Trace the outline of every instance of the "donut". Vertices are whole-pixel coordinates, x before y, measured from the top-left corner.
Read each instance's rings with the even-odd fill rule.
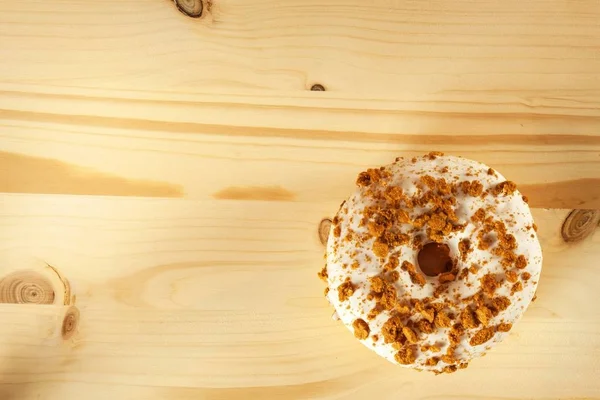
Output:
[[[318,274],[327,284],[326,297],[335,310],[334,314],[364,345],[391,362],[402,366],[439,373],[448,373],[466,367],[472,359],[483,354],[506,336],[534,298],[542,266],[542,253],[527,200],[517,189],[515,184],[484,164],[463,158],[433,152],[421,157],[399,158],[392,164],[363,172],[358,177],[356,190],[342,205],[333,219],[327,243],[326,265]]]

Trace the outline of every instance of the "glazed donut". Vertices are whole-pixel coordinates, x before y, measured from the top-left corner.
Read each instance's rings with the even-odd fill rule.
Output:
[[[326,297],[335,309],[335,314],[363,344],[393,363],[438,373],[456,371],[503,339],[533,299],[541,271],[542,254],[534,222],[525,197],[499,173],[481,163],[440,153],[431,153],[425,156],[409,159],[399,158],[390,165],[360,173],[355,193],[343,203],[333,221],[327,244],[326,265],[318,275],[327,282]]]

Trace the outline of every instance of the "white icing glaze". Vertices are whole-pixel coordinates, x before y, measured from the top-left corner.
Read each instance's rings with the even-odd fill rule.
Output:
[[[490,327],[502,322],[513,324],[521,317],[534,296],[542,265],[542,252],[537,236],[533,228],[533,219],[528,206],[518,191],[510,195],[471,197],[459,190],[456,196],[455,212],[461,224],[466,223],[464,231],[452,232],[444,243],[449,246],[451,256],[458,264],[459,271],[474,264],[481,266],[476,274],[471,273],[464,279],[451,282],[446,293],[435,301],[451,300],[456,293],[463,299],[473,295],[481,289],[480,278],[487,273],[495,274],[502,282],[495,295],[508,297],[511,301],[510,306],[491,319]],[[390,311],[384,311],[371,320],[366,317],[375,305],[375,300],[368,300],[367,296],[371,290],[368,278],[380,275],[385,261],[377,258],[372,248],[375,239],[370,234],[364,242],[355,239],[361,235],[368,235],[368,229],[360,223],[365,206],[374,204],[375,200],[365,195],[365,188],[360,188],[343,204],[337,215],[338,224],[333,226],[329,236],[327,251],[328,299],[335,309],[341,321],[353,332],[352,323],[359,318],[367,321],[370,329],[369,338],[360,341],[366,346],[393,363],[399,364],[394,357],[398,350],[390,343],[385,344],[380,330],[391,315]],[[478,162],[451,156],[439,156],[433,160],[427,157],[419,157],[416,162],[402,159],[384,168],[392,174],[390,185],[400,186],[408,196],[418,193],[420,176],[428,175],[436,179],[445,178],[449,183],[476,180],[482,183],[485,191],[506,180],[498,171],[491,175],[487,173],[488,167]],[[468,254],[465,262],[460,259],[458,244],[465,237],[476,243],[481,224],[472,223],[471,218],[480,207],[490,207],[490,215],[506,224],[507,233],[514,235],[518,246],[513,252],[526,256],[528,265],[518,273],[527,272],[532,275],[528,281],[522,281],[523,290],[511,295],[511,283],[504,280],[505,271],[500,262],[500,257],[492,255],[489,250],[480,250],[474,245],[474,251]],[[437,344],[442,350],[438,353],[417,351],[416,362],[404,366],[440,372],[447,364],[441,361],[435,366],[426,366],[425,361],[431,357],[444,355],[449,345],[448,334],[449,328],[436,328],[434,333],[427,335],[417,332],[422,344]],[[426,284],[422,287],[412,283],[407,272],[398,267],[400,279],[394,283],[399,299],[421,299],[432,296],[438,284],[438,277],[426,277]],[[492,339],[480,345],[472,346],[468,340],[481,328],[467,329],[454,353],[459,362],[466,362],[482,354],[493,345],[503,339],[507,333],[497,331]],[[418,267],[417,251],[409,244],[390,249],[391,253],[400,251],[400,265],[406,260]],[[349,278],[355,288],[353,295],[346,301],[339,301],[338,286]],[[407,210],[412,220],[417,216],[427,211],[429,206]],[[410,224],[397,224],[404,234],[414,227]],[[354,240],[344,240],[350,229],[354,234]],[[350,266],[356,259],[359,263],[359,268],[353,270]],[[418,314],[411,317],[411,321],[415,322],[422,317]],[[453,310],[456,317],[453,322],[457,322],[460,309]],[[337,225],[341,231],[337,237],[333,232]],[[379,337],[378,341],[373,341],[374,334]],[[447,172],[441,172],[444,167],[448,168]]]

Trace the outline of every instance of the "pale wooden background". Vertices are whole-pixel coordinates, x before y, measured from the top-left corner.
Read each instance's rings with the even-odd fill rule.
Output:
[[[71,282],[81,316],[75,336],[65,341],[59,335],[65,307],[0,304],[0,399],[354,399],[374,395],[383,399],[518,399],[600,399],[600,269],[600,233],[570,246],[563,243],[558,232],[569,208],[600,208],[600,4],[597,0],[479,1],[340,0],[282,1],[214,0],[210,13],[198,20],[184,18],[168,0],[58,1],[0,1],[0,275],[29,268],[46,273],[48,262]],[[534,205],[546,257],[537,300],[506,342],[459,374],[437,377],[395,367],[363,348],[340,324],[332,321],[316,273],[322,265],[323,248],[316,233],[320,219],[330,216],[352,188],[355,175],[364,168],[437,149],[484,161],[519,183]],[[325,93],[308,90],[316,82],[326,87]]]

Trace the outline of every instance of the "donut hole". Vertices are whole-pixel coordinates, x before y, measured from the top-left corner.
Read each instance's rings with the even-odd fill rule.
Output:
[[[450,272],[453,267],[453,262],[450,256],[450,249],[446,244],[440,243],[432,242],[424,245],[417,255],[417,259],[419,267],[424,274],[431,277],[434,277],[446,272]]]

